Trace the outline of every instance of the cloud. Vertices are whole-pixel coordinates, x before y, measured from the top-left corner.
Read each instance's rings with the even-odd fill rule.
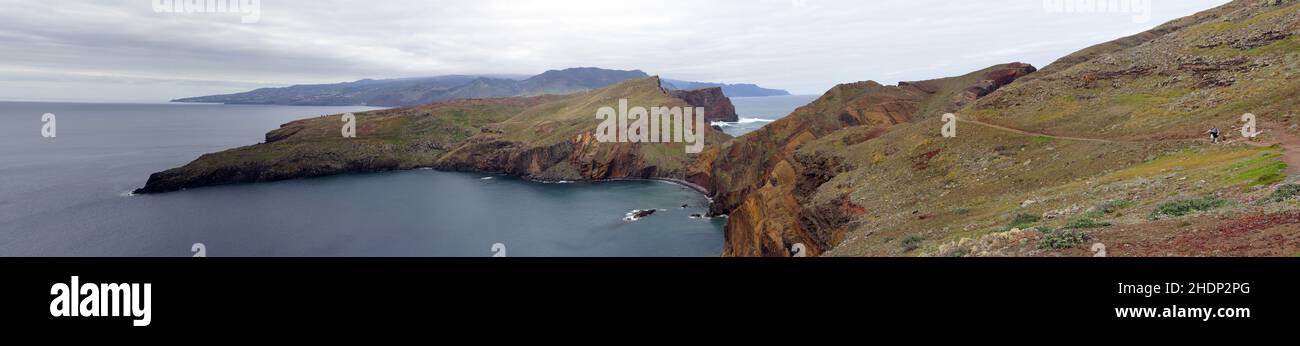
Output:
[[[960,74],[1002,62],[1023,61],[1041,66],[1077,49],[1153,27],[1159,23],[1222,4],[1226,0],[1154,1],[1150,23],[1134,23],[1130,14],[1100,13],[1049,13],[1040,0],[880,0],[735,0],[505,1],[501,0],[261,1],[261,18],[256,24],[242,24],[239,13],[155,13],[149,0],[100,0],[88,2],[0,0],[0,46],[5,47],[0,76],[21,76],[21,80],[0,79],[0,98],[46,98],[64,94],[100,93],[99,97],[159,100],[275,85],[336,82],[360,79],[467,73],[535,74],[550,69],[584,66],[641,70],[678,79],[752,83],[804,93],[819,94],[835,84],[871,79],[887,83]]]

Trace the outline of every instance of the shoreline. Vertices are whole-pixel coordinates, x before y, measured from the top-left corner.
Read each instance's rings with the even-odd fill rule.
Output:
[[[508,177],[534,183],[549,184],[556,184],[581,182],[590,183],[632,181],[651,181],[664,182],[685,187],[703,195],[712,202],[713,197],[710,191],[704,187],[682,179],[672,178],[623,178],[593,179],[579,178],[572,180],[545,180],[519,176],[501,172],[483,171],[475,170],[441,169],[433,167],[412,167],[414,168],[383,170],[348,172],[315,176],[305,176],[286,179],[218,184],[200,186],[169,191],[155,192],[141,192],[142,187],[128,191],[131,196],[174,193],[187,190],[213,187],[260,184],[351,175],[364,175],[407,172],[429,170],[450,173],[463,173],[484,174]]]
[[[672,178],[610,178],[612,179],[596,180],[586,180],[590,182],[607,182],[630,181],[651,181],[664,182],[688,188],[706,196],[712,203],[712,195],[708,190],[701,186],[684,180]]]

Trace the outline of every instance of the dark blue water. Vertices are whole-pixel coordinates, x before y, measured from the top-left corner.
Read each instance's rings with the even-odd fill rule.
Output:
[[[771,122],[784,117],[799,107],[804,106],[820,97],[815,95],[789,95],[787,96],[759,97],[732,97],[732,101],[740,118],[738,122],[733,123],[721,122],[715,122],[714,125],[721,126],[724,132],[734,136],[739,136],[761,128]]]
[[[680,186],[658,182],[616,182],[593,184],[541,184],[479,174],[416,171],[343,176],[272,183],[205,188],[161,195],[129,196],[126,192],[142,186],[150,173],[187,163],[202,154],[260,142],[265,132],[293,119],[369,109],[362,107],[297,107],[177,104],[97,104],[0,102],[0,256],[189,256],[193,243],[204,243],[208,256],[491,256],[493,244],[504,244],[508,256],[716,256],[721,252],[723,219],[691,219],[689,214],[705,212],[706,197]],[[57,116],[57,138],[41,138],[41,114],[52,113]],[[622,220],[629,210],[660,208],[662,212],[634,222]]]

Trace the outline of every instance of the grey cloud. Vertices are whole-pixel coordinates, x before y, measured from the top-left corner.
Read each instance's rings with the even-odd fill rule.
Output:
[[[105,97],[158,100],[274,85],[462,73],[533,74],[549,69],[579,66],[637,69],[678,79],[756,83],[800,93],[818,94],[835,84],[870,79],[888,83],[953,75],[1012,60],[1042,65],[1088,45],[1144,30],[1164,21],[1222,4],[1227,0],[1155,1],[1151,22],[1135,24],[1127,14],[1066,14],[1045,12],[1042,0],[792,0],[720,0],[531,1],[477,0],[306,1],[262,0],[262,18],[257,24],[241,24],[238,14],[155,14],[149,0],[102,0],[78,2],[30,0],[0,0],[0,44],[6,53],[0,60],[0,77],[15,77],[0,83],[0,98],[17,98],[97,92]]]

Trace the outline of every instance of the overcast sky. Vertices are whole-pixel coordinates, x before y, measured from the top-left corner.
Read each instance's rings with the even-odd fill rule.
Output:
[[[260,19],[229,13],[157,13],[151,0],[0,0],[0,99],[152,101],[306,83],[330,83],[360,79],[462,74],[536,74],[546,70],[583,66],[641,70],[669,78],[700,81],[759,84],[802,94],[820,94],[835,84],[872,79],[884,83],[958,75],[998,63],[1022,61],[1041,67],[1060,57],[1087,46],[1143,31],[1166,21],[1224,4],[1227,0],[1151,0],[1151,13],[1089,13],[1050,11],[1043,0],[615,0],[586,1],[396,0],[260,0]]]

